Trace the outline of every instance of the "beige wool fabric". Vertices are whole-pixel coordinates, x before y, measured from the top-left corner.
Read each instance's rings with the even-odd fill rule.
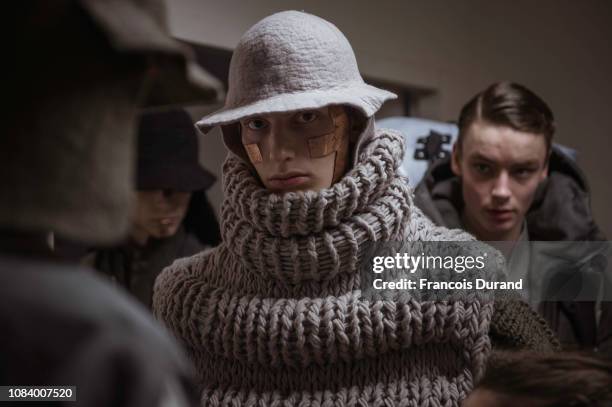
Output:
[[[406,181],[396,173],[403,155],[402,135],[382,131],[366,136],[355,167],[341,180],[329,189],[277,195],[264,189],[242,161],[231,154],[223,167],[225,199],[222,210],[223,244],[210,251],[177,261],[158,277],[154,298],[155,313],[184,343],[197,368],[202,392],[202,406],[232,405],[241,406],[296,405],[303,406],[335,405],[344,406],[362,405],[457,406],[472,388],[475,377],[481,373],[491,346],[488,334],[494,304],[486,301],[440,301],[420,302],[413,299],[372,301],[361,296],[358,268],[366,242],[446,240],[450,241],[473,240],[468,234],[433,226],[412,203],[411,191]]]

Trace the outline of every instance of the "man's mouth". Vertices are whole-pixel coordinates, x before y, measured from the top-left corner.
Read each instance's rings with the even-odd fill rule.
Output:
[[[161,217],[157,220],[161,225],[166,226],[174,224],[179,222],[180,217],[178,216],[164,216],[166,217]]]
[[[493,220],[499,222],[504,222],[511,219],[514,215],[514,211],[515,210],[502,208],[503,209],[496,208],[492,208],[490,209],[486,209],[486,211]]]

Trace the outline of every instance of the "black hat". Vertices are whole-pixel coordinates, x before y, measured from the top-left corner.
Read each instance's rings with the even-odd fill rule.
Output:
[[[195,191],[209,188],[216,180],[214,175],[207,171],[199,164],[198,155],[198,138],[191,118],[185,110],[174,110],[143,113],[140,117],[138,136],[137,182],[136,185],[138,190],[153,189],[172,189],[182,191]]]

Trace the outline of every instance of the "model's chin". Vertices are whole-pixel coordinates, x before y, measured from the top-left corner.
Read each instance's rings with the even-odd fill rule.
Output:
[[[310,177],[294,177],[293,179],[278,181],[269,180],[264,184],[267,189],[273,192],[280,194],[290,192],[304,192],[309,191],[318,192],[330,186],[322,186],[321,183]]]
[[[267,188],[270,190],[278,194],[282,194],[292,192],[300,192],[313,191],[317,191],[317,189],[307,186],[302,186],[298,187],[290,187],[279,189],[281,188]]]

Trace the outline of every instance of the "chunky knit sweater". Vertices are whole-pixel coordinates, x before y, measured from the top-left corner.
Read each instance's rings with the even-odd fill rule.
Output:
[[[459,240],[473,240],[469,234],[434,226],[412,203],[411,190],[396,171],[403,155],[402,136],[379,130],[360,150],[356,165],[341,181],[320,192],[274,194],[262,188],[245,163],[231,155],[223,167],[225,199],[222,210],[223,243],[213,250],[177,261],[158,278],[154,298],[155,313],[185,344],[198,370],[203,405],[297,405],[304,406],[333,405],[458,405],[471,389],[475,378],[482,373],[491,345],[489,333],[494,308],[493,301],[466,300],[448,301],[419,301],[409,297],[375,300],[362,297],[358,268],[368,242]]]

